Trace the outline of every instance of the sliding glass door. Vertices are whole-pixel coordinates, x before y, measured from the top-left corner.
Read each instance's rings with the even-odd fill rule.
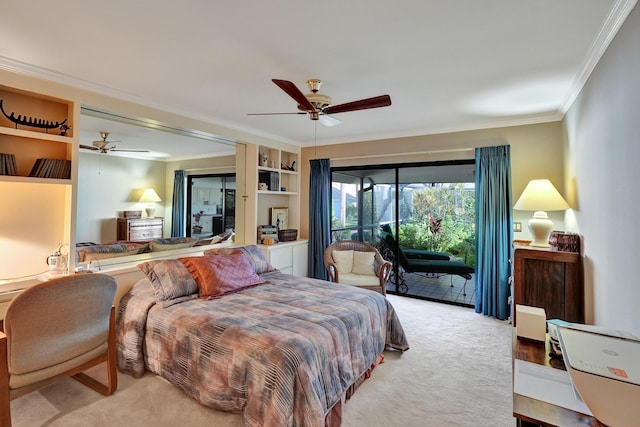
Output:
[[[399,251],[420,250],[445,253],[451,260],[458,260],[473,265],[475,261],[473,254],[475,242],[475,216],[474,160],[464,161],[438,162],[414,164],[332,168],[332,241],[351,239],[367,242],[378,248],[385,258],[392,261],[399,259]],[[408,290],[407,275],[412,274],[402,267],[399,262],[394,262],[394,270],[388,287],[389,291],[403,293]]]
[[[211,237],[235,229],[235,174],[218,174],[216,175],[188,175],[187,180],[187,198],[186,235],[201,238]]]
[[[387,172],[383,170],[349,170],[332,172],[332,242],[351,239],[358,240],[377,245],[378,231],[380,224],[394,221],[395,213],[395,205],[394,201],[395,187],[393,183],[373,181],[372,177]]]

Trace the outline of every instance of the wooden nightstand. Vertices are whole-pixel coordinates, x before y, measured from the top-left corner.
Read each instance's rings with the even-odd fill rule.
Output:
[[[146,241],[163,237],[164,218],[152,218],[136,219],[118,218],[117,223],[117,240],[134,241]]]
[[[513,303],[544,308],[546,312],[546,319],[559,318],[569,322],[584,323],[584,294],[580,254],[576,252],[566,252],[543,248],[538,248],[516,242],[514,246],[514,270],[513,274],[514,286]],[[516,326],[515,310],[513,325]]]

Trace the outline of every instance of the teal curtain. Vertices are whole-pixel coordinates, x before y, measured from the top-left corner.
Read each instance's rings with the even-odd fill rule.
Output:
[[[478,148],[475,153],[476,172],[476,292],[475,311],[499,319],[506,319],[510,316],[509,299],[510,291],[509,278],[511,273],[509,262],[513,237],[513,231],[510,153],[510,145]]]
[[[172,224],[171,237],[185,237],[185,170],[174,170],[174,182],[172,206]]]
[[[309,246],[308,267],[309,277],[327,280],[329,279],[328,274],[324,265],[323,254],[325,249],[329,246],[330,242],[331,198],[331,182],[330,159],[310,160],[309,226]]]

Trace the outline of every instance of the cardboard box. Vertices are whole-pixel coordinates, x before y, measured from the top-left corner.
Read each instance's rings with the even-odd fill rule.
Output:
[[[544,342],[546,339],[546,311],[542,308],[516,304],[517,334],[518,337]]]

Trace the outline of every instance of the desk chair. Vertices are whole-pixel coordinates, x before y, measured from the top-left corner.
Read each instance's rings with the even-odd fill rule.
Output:
[[[4,331],[0,333],[0,427],[11,427],[10,401],[69,375],[87,386],[106,396],[113,394],[117,387],[116,351],[115,346],[115,311],[113,306],[117,285],[112,277],[102,274],[77,274],[54,279],[32,286],[14,298],[7,308],[4,320]],[[107,384],[102,384],[82,371],[106,361]]]

